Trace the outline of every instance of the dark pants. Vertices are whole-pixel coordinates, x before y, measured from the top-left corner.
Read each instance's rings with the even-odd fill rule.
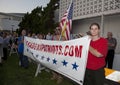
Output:
[[[108,53],[106,59],[106,65],[108,65],[108,68],[112,69],[113,66],[114,54],[115,53],[114,50],[108,50]]]
[[[1,59],[6,60],[7,60],[8,55],[8,51],[7,48],[3,48],[3,58]]]
[[[99,68],[101,69],[95,70],[86,69],[84,81],[84,84],[82,85],[104,85],[105,77],[105,73],[104,68]]]
[[[21,66],[22,67],[27,68],[28,66],[29,61],[28,63],[28,57],[24,55],[22,54],[24,53],[18,53],[19,55]]]

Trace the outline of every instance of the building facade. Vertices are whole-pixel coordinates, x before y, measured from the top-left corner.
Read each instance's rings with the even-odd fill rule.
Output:
[[[4,13],[0,12],[0,30],[3,30],[14,31],[19,28],[18,25],[22,20],[22,18],[24,15],[25,14],[15,13]]]
[[[106,15],[120,13],[120,0],[73,0],[74,7],[73,14],[73,20],[88,18],[93,17],[104,15]],[[59,9],[60,7],[59,16],[60,14],[59,19],[61,19],[61,18],[65,12],[71,2],[71,0],[60,0],[60,5]]]
[[[72,32],[75,34],[81,33],[86,34],[86,33],[89,29],[90,24],[94,22],[96,22],[100,24],[101,28],[101,34],[103,37],[107,37],[107,32],[112,32],[113,34],[113,38],[114,36],[117,40],[118,44],[117,43],[116,53],[120,54],[120,0],[73,0],[74,7],[73,8],[73,19],[72,28]],[[67,9],[69,5],[71,2],[71,0],[60,0],[59,19],[60,22],[61,18]]]

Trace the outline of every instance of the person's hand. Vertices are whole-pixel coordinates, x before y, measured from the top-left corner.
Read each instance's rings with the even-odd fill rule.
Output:
[[[83,37],[85,35],[83,33],[79,33],[78,36]]]

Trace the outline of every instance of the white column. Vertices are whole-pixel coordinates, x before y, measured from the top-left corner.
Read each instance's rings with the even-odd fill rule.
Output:
[[[104,0],[102,0],[102,7],[101,20],[101,36],[105,35],[104,34]]]
[[[102,13],[101,18],[101,36],[105,35],[104,34],[104,15]]]

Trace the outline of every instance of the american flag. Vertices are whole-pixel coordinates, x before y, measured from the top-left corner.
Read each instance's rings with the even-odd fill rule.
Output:
[[[72,25],[72,19],[73,7],[73,3],[72,1],[69,7],[65,13],[64,14],[60,22],[60,28],[62,29],[61,36],[65,37],[67,39],[65,40],[70,40],[70,33]]]

